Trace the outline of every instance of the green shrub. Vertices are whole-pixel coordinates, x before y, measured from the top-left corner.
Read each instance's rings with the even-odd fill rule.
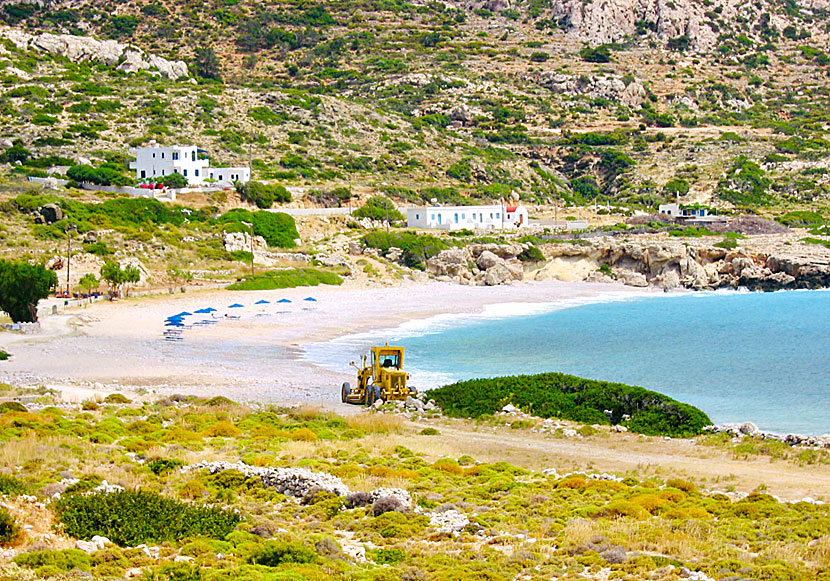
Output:
[[[10,496],[22,494],[26,492],[27,488],[26,484],[11,475],[0,473],[0,494]]]
[[[205,506],[194,506],[162,496],[154,492],[139,490],[126,490],[113,493],[98,493],[86,496],[72,495],[63,497],[57,504],[55,509],[67,535],[82,539],[88,539],[96,535],[105,536],[118,545],[122,546],[178,540],[190,536],[201,535],[212,538],[222,538],[233,530],[241,520],[240,514],[218,508]]]
[[[443,250],[449,248],[448,244],[439,238],[429,235],[421,235],[408,231],[387,233],[382,231],[374,231],[361,238],[365,246],[386,252],[392,247],[400,248],[403,252],[402,258],[404,263],[411,268],[423,269],[426,261]]]
[[[404,220],[404,216],[397,210],[392,201],[384,196],[374,196],[367,201],[364,205],[354,211],[352,215],[359,218],[368,218],[378,221],[400,221]]]
[[[609,45],[601,45],[595,48],[586,46],[579,51],[579,54],[582,59],[587,62],[598,63],[608,63],[612,59]]]
[[[792,211],[774,218],[778,222],[789,227],[809,227],[825,223],[826,219],[820,212],[812,211]]]
[[[304,286],[316,286],[320,284],[339,285],[343,283],[343,279],[337,274],[329,271],[313,268],[300,268],[296,269],[288,269],[264,272],[253,277],[248,277],[227,287],[230,290],[268,290],[299,287]]]
[[[399,564],[405,560],[406,554],[403,550],[392,548],[382,548],[378,549],[367,551],[367,556],[378,565],[395,565]]]
[[[0,414],[11,411],[20,412],[28,412],[27,408],[22,404],[18,402],[12,401],[0,403]]]
[[[104,398],[103,402],[109,404],[128,404],[132,401],[122,394],[118,393],[113,393],[108,395]]]
[[[280,542],[268,542],[260,549],[253,553],[249,559],[249,563],[271,567],[277,567],[283,564],[290,563],[296,563],[303,564],[314,563],[317,559],[317,555],[313,550],[298,543]]]
[[[291,201],[291,195],[285,187],[281,185],[266,184],[255,181],[248,181],[250,182],[236,184],[236,189],[243,201],[251,202],[261,209],[266,209],[271,208],[274,202],[287,202]]]
[[[0,507],[0,545],[7,545],[15,543],[19,538],[21,533],[21,529],[11,514],[4,508]]]
[[[624,423],[631,431],[651,435],[663,435],[685,437],[699,434],[704,426],[712,423],[705,413],[690,405],[678,402],[664,395],[636,386],[585,379],[559,373],[540,374],[468,380],[431,390],[429,394],[447,415],[455,417],[479,417],[499,411],[505,403],[511,403],[540,417],[558,417],[588,424]],[[610,419],[605,410],[611,410]],[[625,422],[622,416],[630,416]]]
[[[537,247],[533,246],[529,246],[528,248],[518,255],[519,260],[523,262],[540,262],[545,261],[545,257],[543,253]]]
[[[205,406],[215,407],[234,406],[240,405],[226,397],[222,396],[215,396],[204,403]]]
[[[9,353],[2,349],[0,349],[0,361],[5,361],[9,359],[11,355]]]
[[[156,475],[161,475],[174,470],[179,467],[184,466],[184,462],[176,459],[164,458],[157,458],[148,462],[147,465],[151,472]]]
[[[252,212],[241,209],[234,209],[220,216],[219,221],[224,224],[235,227],[237,231],[248,231],[248,227],[241,223],[246,222],[252,224],[255,235],[262,236],[269,246],[287,248],[296,246],[295,240],[299,237],[294,219],[290,215],[283,213],[262,211]]]
[[[94,243],[84,244],[83,247],[84,252],[100,256],[106,256],[111,255],[114,251],[104,242],[100,241]]]
[[[86,553],[78,549],[64,549],[62,550],[43,550],[20,554],[13,559],[17,565],[33,569],[38,569],[46,567],[55,568],[61,571],[70,571],[74,569],[78,569],[82,571],[89,571],[91,567],[90,558]]]

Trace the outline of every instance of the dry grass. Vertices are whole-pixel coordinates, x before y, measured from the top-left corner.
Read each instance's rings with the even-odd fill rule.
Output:
[[[830,533],[810,543],[809,552],[810,560],[814,562],[817,567],[830,567]]]
[[[579,518],[575,518],[568,521],[562,532],[563,544],[569,546],[576,546],[585,544],[593,537],[599,534],[599,528],[596,521]]]
[[[369,413],[363,413],[347,417],[346,421],[349,427],[355,429],[371,434],[380,433],[401,433],[403,430],[403,420],[398,416],[387,414],[373,413]]]

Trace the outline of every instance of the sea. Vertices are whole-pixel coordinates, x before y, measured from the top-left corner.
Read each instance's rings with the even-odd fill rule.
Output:
[[[356,334],[305,346],[307,359],[336,371],[349,371],[349,361],[358,359],[372,345],[386,343],[406,346],[405,365],[413,385],[423,390],[465,379],[556,371],[589,378],[643,386],[704,410],[715,423],[751,421],[765,431],[814,435],[830,434],[830,291],[802,291],[764,293],[728,291],[634,295],[627,293],[553,303],[516,303],[491,305],[479,314],[445,315],[408,322],[397,327]]]

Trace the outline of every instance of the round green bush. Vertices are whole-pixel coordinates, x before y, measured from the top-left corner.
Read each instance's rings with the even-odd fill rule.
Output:
[[[280,542],[269,542],[264,547],[253,554],[250,558],[250,563],[272,567],[276,567],[285,563],[295,563],[306,564],[315,562],[317,557],[313,550],[298,543]]]

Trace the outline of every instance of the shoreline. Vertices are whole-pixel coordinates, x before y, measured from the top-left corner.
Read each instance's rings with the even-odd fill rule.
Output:
[[[0,334],[0,348],[6,348],[14,357],[0,365],[0,381],[22,386],[44,385],[78,398],[118,391],[158,394],[226,395],[232,399],[273,403],[309,403],[343,412],[351,408],[340,403],[338,386],[351,375],[323,368],[304,358],[304,345],[329,341],[342,336],[388,328],[437,316],[465,316],[483,312],[488,306],[509,303],[552,303],[611,295],[638,296],[653,292],[617,284],[600,283],[536,282],[528,281],[509,286],[471,287],[444,282],[406,283],[397,286],[371,287],[364,285],[323,286],[267,291],[207,291],[97,303],[41,319],[43,330],[39,335]],[[181,342],[164,341],[164,318],[185,310],[189,312],[208,306],[219,309],[214,324],[184,329]],[[282,306],[275,302],[282,297],[293,301]],[[233,303],[245,304],[245,308],[227,309]],[[253,305],[258,300],[269,300],[269,304]],[[304,302],[311,295],[317,302]],[[239,319],[224,318],[225,312]]]

